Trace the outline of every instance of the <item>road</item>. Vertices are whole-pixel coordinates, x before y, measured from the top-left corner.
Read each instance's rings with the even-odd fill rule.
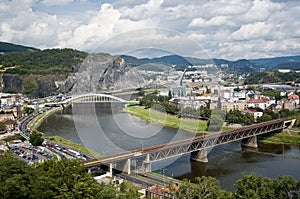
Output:
[[[127,175],[128,174],[124,174],[120,173],[122,174],[116,174],[116,176],[129,181],[133,183],[142,185],[147,187],[155,185],[155,184],[148,182],[145,178],[145,180],[131,176]]]

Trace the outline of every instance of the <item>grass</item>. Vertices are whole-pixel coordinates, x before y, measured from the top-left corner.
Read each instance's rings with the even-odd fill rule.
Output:
[[[286,130],[283,131],[279,133],[273,134],[272,135],[267,137],[263,137],[261,141],[263,142],[270,143],[287,144],[300,145],[300,134],[297,132],[290,131]]]
[[[147,121],[153,123],[173,128],[195,133],[207,133],[206,128],[207,122],[202,120],[191,119],[187,118],[178,118],[177,116],[164,113],[161,112],[156,110],[150,109],[144,109],[144,107],[140,106],[129,106],[124,110],[135,116],[139,118]]]
[[[36,130],[37,130],[43,121],[52,114],[56,112],[62,110],[60,109],[62,108],[58,107],[56,108],[55,108],[51,110],[38,115],[39,116],[34,117],[32,121],[28,124],[29,128]]]
[[[83,146],[73,142],[69,140],[59,136],[50,136],[46,138],[49,139],[51,141],[57,142],[62,144],[68,147],[69,148],[71,148],[75,150],[80,151],[84,153],[89,154],[93,156],[99,157],[103,156],[99,153],[94,151],[92,151]]]

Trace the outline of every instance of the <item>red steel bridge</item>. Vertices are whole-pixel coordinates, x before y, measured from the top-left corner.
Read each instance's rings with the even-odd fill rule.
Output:
[[[113,168],[118,169],[116,165],[123,161],[123,163],[120,169],[128,173],[131,173],[131,160],[136,158],[142,159],[143,166],[147,170],[151,170],[151,163],[157,161],[173,157],[179,156],[184,154],[191,153],[191,159],[198,161],[207,162],[207,155],[206,150],[213,147],[237,141],[241,141],[243,146],[253,147],[257,147],[257,141],[256,136],[273,132],[279,132],[284,129],[292,127],[296,119],[284,118],[286,119],[279,119],[252,125],[247,126],[231,130],[221,132],[211,133],[187,139],[157,145],[141,149],[125,152],[127,153],[118,154],[112,157],[104,158],[96,161],[85,163],[85,166],[87,169],[99,166],[103,164],[109,165],[110,171]]]

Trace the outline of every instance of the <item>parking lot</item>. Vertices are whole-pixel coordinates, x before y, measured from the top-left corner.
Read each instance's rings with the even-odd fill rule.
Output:
[[[37,163],[39,163],[52,159],[54,156],[54,154],[50,152],[43,147],[38,146],[36,147],[26,143],[21,142],[23,143],[13,144],[11,146],[11,152],[17,155],[18,155],[19,158],[23,160],[29,165]]]

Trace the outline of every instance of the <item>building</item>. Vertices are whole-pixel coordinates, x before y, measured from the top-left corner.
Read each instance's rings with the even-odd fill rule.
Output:
[[[288,96],[288,100],[291,101],[295,102],[296,105],[299,105],[299,96],[295,94],[292,94]]]
[[[258,118],[261,117],[262,117],[263,113],[262,111],[252,110],[246,110],[242,111],[243,114],[247,114],[247,113],[253,116],[253,117],[256,122]]]
[[[247,103],[247,108],[259,108],[263,110],[265,110],[269,105],[269,99],[267,98],[261,98],[257,99],[250,99]]]
[[[2,122],[6,125],[6,129],[9,131],[14,130],[17,126],[18,125],[16,121],[14,120],[9,119]]]
[[[158,185],[153,185],[155,186],[148,187],[146,190],[146,198],[153,198],[157,199],[168,198],[174,198],[171,193],[170,189],[164,186]],[[176,183],[175,183],[172,185],[174,190],[178,190],[179,189],[179,185]]]
[[[224,101],[226,102],[222,102],[222,110],[226,110],[224,111],[229,112],[231,110],[237,110],[242,111],[246,109],[246,102],[244,101]]]
[[[186,86],[175,86],[177,87],[172,87],[171,89],[171,93],[173,97],[185,97],[187,94],[186,90]]]

